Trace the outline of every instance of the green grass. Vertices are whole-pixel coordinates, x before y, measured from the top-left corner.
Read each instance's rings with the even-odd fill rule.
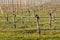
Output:
[[[46,30],[44,35],[43,32],[45,30],[42,30],[42,34],[38,35],[37,30],[36,32],[31,30],[32,31],[18,31],[12,32],[14,31],[10,32],[5,32],[7,31],[3,32],[0,32],[0,39],[3,40],[59,40],[60,38],[60,33],[59,35],[60,31],[59,33],[57,32],[58,30],[55,32],[58,34],[53,33],[53,35],[51,30],[47,31]],[[50,31],[50,32],[49,33],[49,31]],[[32,32],[33,32],[33,33],[32,34]]]

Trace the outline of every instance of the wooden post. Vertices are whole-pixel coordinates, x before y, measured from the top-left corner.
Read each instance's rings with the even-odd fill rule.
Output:
[[[15,22],[16,18],[16,14],[12,14],[14,15],[13,18],[14,18],[13,21],[14,28],[16,28],[16,20]],[[12,12],[15,13],[15,11]]]
[[[13,2],[13,0],[12,1],[12,8],[13,12],[12,10],[13,14],[13,23],[15,29],[16,27],[15,17],[16,18],[15,10]]]
[[[9,11],[8,4],[9,6],[8,2],[9,4],[9,0],[7,0],[7,6],[6,9],[7,9],[6,13],[7,11],[6,15],[6,19],[8,22],[8,15]]]
[[[53,25],[55,18],[55,10],[53,10],[52,13],[49,13],[50,17],[50,27],[53,27]]]
[[[50,21],[50,27],[52,27],[52,14],[50,13],[49,12],[50,17],[49,21],[50,19],[49,23]]]
[[[50,18],[50,29],[55,29],[54,24],[55,17],[56,11],[57,10],[53,10],[50,14],[49,12]]]
[[[38,33],[40,34],[41,32],[39,24],[39,16],[37,14],[35,15],[37,24]]]

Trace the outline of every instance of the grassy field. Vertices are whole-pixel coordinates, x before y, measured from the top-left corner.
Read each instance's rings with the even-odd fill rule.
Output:
[[[53,23],[53,27],[50,28],[60,29],[60,22],[59,22],[60,21],[60,18],[59,18],[60,17],[60,6],[52,5],[53,6],[47,7],[47,5],[44,5],[43,7],[40,7],[38,8],[39,9],[39,11],[37,11],[34,13],[34,11],[33,8],[29,9],[30,10],[30,17],[27,9],[23,10],[23,13],[21,12],[22,10],[21,11],[19,11],[20,9],[18,9],[18,11],[16,12],[16,20],[15,21],[16,21],[16,25],[17,26],[15,30],[13,25],[13,14],[11,10],[8,11],[8,9],[5,9],[3,10],[2,11],[0,10],[0,40],[60,40],[60,30],[41,30],[41,34],[38,34],[37,30],[34,30],[34,28],[38,28],[36,27],[36,23],[38,23],[36,22],[36,19],[34,14],[37,13],[41,17],[39,21],[40,27],[41,27],[41,29],[48,29],[49,28],[49,13],[56,8],[56,15],[55,16],[56,17],[54,23]],[[8,13],[8,21],[6,21],[6,13]],[[32,28],[33,30],[28,30]],[[36,8],[34,8],[35,10]],[[26,30],[26,28],[28,29]],[[46,17],[46,18],[43,18]],[[2,12],[4,12],[2,13]],[[9,13],[8,12],[9,12]],[[22,29],[22,30],[21,30]]]
[[[42,33],[39,35],[35,29],[35,31],[29,30],[31,31],[27,31],[23,30],[24,31],[12,31],[8,32],[10,31],[6,32],[7,31],[3,32],[0,32],[0,40],[59,40],[60,38],[60,30],[56,30],[55,32],[56,32],[55,34],[54,31],[48,30],[48,32],[46,29],[45,33],[42,29]],[[57,31],[58,31],[59,32],[57,32]],[[44,33],[44,34],[43,35],[43,33]]]

